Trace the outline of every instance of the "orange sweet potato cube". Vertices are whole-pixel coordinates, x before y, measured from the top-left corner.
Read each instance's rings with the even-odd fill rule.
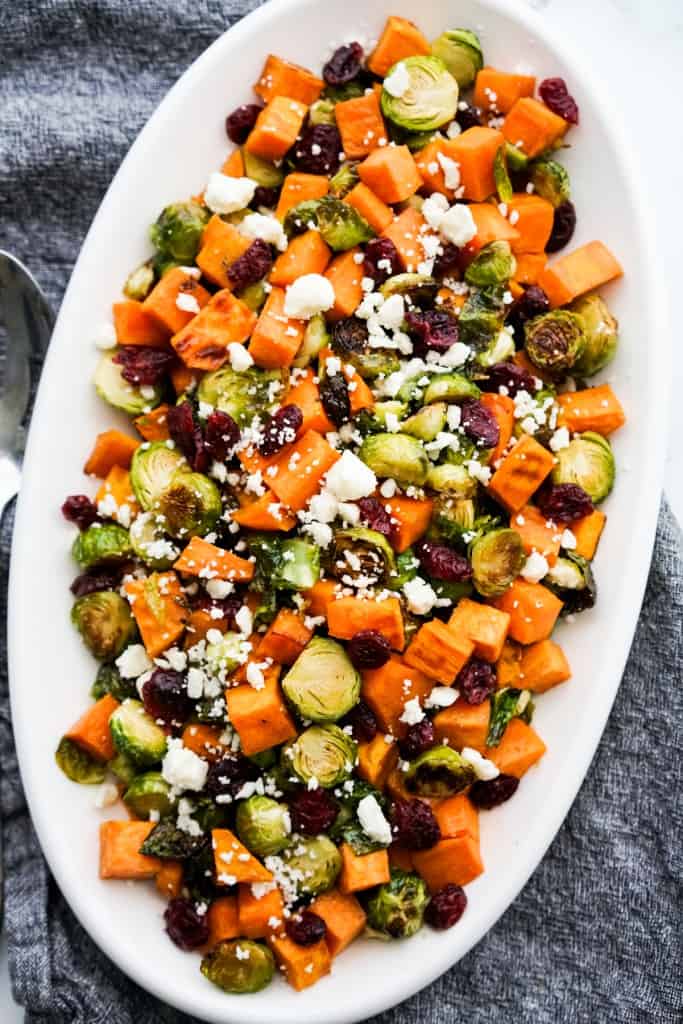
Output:
[[[478,840],[466,832],[452,838],[441,839],[432,849],[414,852],[413,857],[416,869],[427,884],[430,892],[434,893],[449,884],[465,886],[484,871]]]
[[[212,838],[216,877],[218,884],[230,886],[240,883],[270,882],[273,878],[272,874],[256,859],[229,829],[212,829]]]
[[[422,180],[413,156],[407,146],[386,146],[372,150],[370,154],[358,167],[358,172],[362,181],[384,202],[390,204],[405,201],[422,186]]]
[[[520,663],[520,669],[524,688],[537,693],[542,693],[555,686],[568,680],[571,676],[571,670],[565,654],[561,647],[549,638],[525,647],[522,653]]]
[[[427,228],[426,222],[419,211],[409,206],[398,215],[383,232],[383,236],[389,238],[395,245],[404,268],[409,272],[414,272],[425,257],[423,239],[430,233]]]
[[[509,615],[491,607],[462,597],[448,621],[448,628],[456,634],[466,637],[474,646],[474,656],[490,662],[496,662],[501,654],[509,626]]]
[[[374,75],[383,78],[394,64],[408,57],[418,55],[428,55],[431,51],[430,44],[414,23],[404,18],[392,15],[388,18],[376,47],[368,59],[368,68]]]
[[[351,846],[347,843],[341,845],[342,867],[338,882],[339,890],[346,895],[355,892],[365,890],[386,882],[390,881],[390,870],[387,850],[383,849],[362,855],[355,854]]]
[[[267,369],[276,369],[290,366],[294,359],[303,339],[305,326],[302,321],[286,317],[284,312],[285,290],[278,287],[273,287],[254,327],[249,348],[249,352],[257,365]]]
[[[347,158],[356,159],[366,156],[381,144],[380,140],[384,138],[386,146],[387,134],[380,108],[379,95],[373,91],[336,104],[334,113],[342,141],[342,148]]]
[[[207,923],[209,927],[209,946],[213,947],[219,942],[239,937],[241,934],[239,926],[237,900],[235,896],[230,895],[216,898],[211,902],[207,914]]]
[[[71,740],[97,760],[104,761],[112,760],[116,753],[109,726],[109,720],[114,711],[119,707],[119,703],[110,694],[106,694],[89,707],[73,726],[65,733],[65,738]]]
[[[497,747],[486,748],[485,756],[496,764],[501,773],[513,775],[520,778],[542,757],[546,750],[546,746],[534,729],[519,718],[513,718],[506,728],[500,743]]]
[[[590,561],[595,555],[600,538],[606,522],[606,515],[600,509],[594,509],[592,513],[578,521],[573,523],[571,528],[576,541],[575,553]]]
[[[403,655],[406,663],[418,669],[426,675],[446,685],[451,685],[459,672],[474,652],[474,645],[467,635],[451,629],[437,618],[421,626]]]
[[[145,647],[150,658],[157,657],[176,642],[184,632],[188,616],[187,601],[175,572],[152,573],[147,578],[130,580],[124,586]]]
[[[228,357],[230,345],[234,343],[242,344],[248,340],[258,317],[247,305],[237,298],[226,288],[216,293],[190,323],[172,337],[171,343],[177,354],[190,369],[211,371],[220,368]]]
[[[316,76],[309,70],[301,66],[285,60],[273,54],[269,54],[265,62],[258,80],[254,86],[254,91],[266,102],[277,96],[289,97],[306,105],[314,103],[319,97],[324,87],[324,81]]]
[[[312,946],[303,946],[299,945],[285,935],[278,935],[269,936],[268,941],[278,964],[283,971],[287,981],[295,990],[300,991],[313,985],[322,977],[330,972],[331,966],[331,953],[324,938]]]
[[[489,493],[512,514],[518,512],[529,500],[553,469],[555,460],[552,454],[529,435],[524,435],[515,445],[499,466],[488,484]]]
[[[495,192],[495,183],[493,171],[495,156],[504,143],[503,133],[495,129],[481,126],[475,126],[464,131],[444,147],[446,155],[458,164],[460,175],[460,186],[463,190],[463,198],[477,202],[485,200]]]
[[[506,592],[492,602],[500,610],[507,611],[510,616],[509,637],[522,644],[530,644],[547,638],[551,633],[562,608],[562,601],[546,587],[539,583],[534,583],[518,578]]]
[[[193,319],[197,312],[196,306],[200,309],[210,301],[210,293],[199,284],[195,277],[180,267],[175,267],[165,273],[144,301],[142,308],[172,334],[177,334]],[[192,306],[191,310],[184,308],[185,305]]]
[[[464,794],[458,794],[440,801],[434,806],[434,813],[440,828],[442,839],[454,838],[463,834],[467,834],[479,841],[479,813],[477,809]]]
[[[154,827],[153,822],[112,820],[100,823],[100,856],[99,873],[101,879],[114,879],[139,880],[153,878],[162,866],[162,862],[157,858],[144,855],[139,852],[140,847]]]
[[[327,929],[325,939],[332,957],[336,956],[361,935],[365,927],[366,915],[358,900],[351,894],[343,894],[337,888],[317,896],[309,908],[325,921]]]
[[[228,223],[215,213],[204,229],[201,247],[196,257],[196,261],[204,276],[214,284],[222,288],[231,288],[231,280],[228,272],[231,265],[250,248],[252,240],[240,233],[234,225]]]
[[[405,709],[406,701],[418,698],[421,703],[434,687],[434,681],[418,670],[409,666],[396,656],[392,656],[388,662],[380,668],[363,671],[362,696],[376,715],[380,727],[384,733],[402,737],[408,728],[407,724],[400,721]]]
[[[294,663],[313,635],[313,631],[306,626],[301,616],[292,610],[283,608],[279,612],[260,641],[257,650],[259,658],[269,657],[279,664],[290,665]]]
[[[372,740],[360,743],[358,749],[358,774],[378,789],[383,790],[389,775],[396,765],[398,758],[398,750],[395,743],[387,743],[384,735],[378,733]]]
[[[569,127],[569,123],[551,111],[541,102],[531,97],[520,97],[506,116],[501,129],[506,140],[519,149],[528,157],[532,159],[563,137]]]
[[[242,751],[248,756],[256,754],[294,738],[297,733],[295,724],[286,708],[278,680],[279,666],[274,666],[264,672],[265,686],[258,690],[247,683],[227,690],[225,694],[230,720],[240,737]]]
[[[169,900],[178,898],[181,894],[183,878],[183,863],[180,861],[164,859],[155,877],[155,885],[157,890],[162,897]]]
[[[478,705],[470,705],[460,698],[451,706],[436,714],[434,718],[434,723],[437,739],[441,741],[447,740],[450,746],[458,750],[466,746],[474,749],[481,753],[485,749],[490,717],[490,702],[487,700]]]
[[[264,938],[273,933],[283,924],[284,916],[284,904],[281,892],[277,887],[257,898],[254,894],[251,884],[243,883],[238,886],[238,911],[239,935],[252,939]]]
[[[284,96],[273,96],[259,115],[245,145],[247,151],[267,161],[274,161],[282,159],[295,142],[300,132],[308,107],[297,100]]]
[[[510,528],[518,532],[522,540],[525,551],[528,555],[535,551],[544,556],[551,567],[557,560],[561,545],[561,531],[556,524],[549,520],[534,506],[526,505],[510,517]]]

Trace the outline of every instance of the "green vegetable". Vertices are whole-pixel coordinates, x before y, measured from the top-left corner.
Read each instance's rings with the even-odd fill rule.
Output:
[[[400,97],[395,97],[383,87],[381,97],[381,109],[387,119],[408,132],[419,132],[432,131],[451,121],[456,115],[459,91],[457,82],[441,58],[432,56],[412,56],[404,59],[393,66],[386,77],[390,78],[394,73],[401,74],[403,70],[407,73],[409,84]]]
[[[332,888],[341,870],[341,856],[335,844],[324,834],[313,838],[303,837],[297,839],[296,843],[286,849],[282,856],[289,877],[297,880],[297,888],[300,896],[315,896]]]
[[[593,573],[589,562],[582,557],[571,552],[558,558],[544,578],[543,583],[551,589],[563,602],[562,615],[574,614],[594,606],[597,596],[597,589]]]
[[[265,280],[260,280],[245,287],[234,294],[250,309],[254,312],[259,312],[265,303],[267,297],[266,284]]]
[[[239,803],[236,816],[236,827],[239,838],[250,851],[259,859],[281,852],[290,842],[291,826],[287,806],[267,796],[255,795]]]
[[[171,788],[160,772],[152,771],[137,776],[132,780],[123,797],[124,801],[137,818],[148,820],[153,810],[163,817],[169,813],[175,804],[170,795]]]
[[[200,473],[190,472],[183,469],[175,473],[168,486],[161,494],[158,501],[159,512],[163,516],[166,530],[172,537],[186,539],[195,536],[202,536],[212,530],[222,512],[221,496],[217,486],[210,478]]]
[[[312,726],[306,729],[293,741],[283,749],[283,765],[287,771],[292,771],[306,784],[315,779],[322,788],[331,788],[341,783],[351,776],[357,755],[357,746],[353,739],[334,724]]]
[[[394,400],[376,402],[372,409],[363,409],[358,418],[358,424],[361,434],[385,432],[387,427],[387,416],[394,416],[401,421],[407,410],[406,403]]]
[[[326,85],[322,93],[322,98],[331,99],[335,104],[350,99],[359,97],[364,95],[365,89],[364,84],[357,79],[337,86]]]
[[[143,445],[136,449],[132,459],[130,471],[131,484],[137,501],[143,510],[149,510],[156,507],[160,496],[169,486],[176,472],[182,467],[187,468],[187,463],[183,455],[174,447],[169,447],[164,440]]]
[[[172,203],[165,208],[150,229],[150,239],[159,256],[165,259],[187,264],[194,260],[199,249],[204,228],[210,217],[210,210],[193,201]]]
[[[386,300],[395,295],[400,295],[418,305],[432,303],[438,290],[438,282],[430,275],[414,273],[403,273],[391,276],[380,286],[379,291]]]
[[[609,440],[596,433],[587,431],[571,441],[569,445],[556,453],[557,462],[552,472],[553,483],[576,483],[587,492],[593,502],[597,504],[604,500],[612,490],[616,471],[615,461]]]
[[[170,568],[180,555],[180,548],[170,541],[158,522],[158,514],[150,512],[143,512],[136,517],[130,528],[130,539],[133,550],[138,558],[151,568],[158,570],[162,570]]]
[[[323,239],[333,251],[345,251],[368,241],[375,236],[375,232],[355,208],[332,195],[328,195],[320,199],[305,201],[289,211],[285,219],[285,231],[289,222],[306,227],[312,221],[316,224]]]
[[[505,154],[508,169],[514,173],[519,173],[524,171],[527,167],[529,163],[528,157],[518,148],[509,142],[505,143]]]
[[[318,212],[320,201],[319,199],[309,199],[301,202],[290,208],[287,212],[283,221],[283,228],[289,239],[295,236],[318,226]]]
[[[223,634],[221,641],[207,644],[205,652],[205,661],[210,675],[223,679],[245,661],[245,645],[241,634],[230,632]]]
[[[597,294],[592,294],[575,299],[569,309],[580,318],[583,330],[583,347],[573,366],[573,373],[582,377],[592,376],[611,362],[616,353],[618,345],[618,322],[612,315],[602,297]]]
[[[400,369],[401,363],[399,357],[396,352],[383,349],[376,349],[372,348],[361,352],[354,352],[344,355],[344,362],[351,364],[363,379],[372,381],[380,377],[385,377]]]
[[[285,173],[282,167],[277,167],[272,163],[250,152],[244,146],[241,151],[245,170],[245,176],[257,182],[259,186],[266,188],[278,188],[284,180]]]
[[[329,99],[319,99],[312,104],[309,109],[309,121],[310,125],[329,124],[334,125],[336,122],[335,111],[334,113],[335,103]]]
[[[129,274],[123,287],[123,291],[127,298],[136,301],[143,302],[151,290],[155,282],[155,275],[152,261],[148,260],[137,267]]]
[[[396,564],[395,571],[389,574],[386,585],[390,590],[401,590],[406,583],[415,578],[418,573],[420,563],[410,548],[396,556]]]
[[[306,590],[311,588],[320,576],[320,549],[313,543],[296,538],[285,540],[265,533],[254,534],[247,539],[250,552],[256,558],[256,570],[253,584],[256,589],[264,591],[275,590]]]
[[[471,558],[474,586],[483,597],[497,597],[507,591],[519,574],[526,561],[526,555],[520,535],[517,531],[505,527],[488,532],[474,542],[471,549]]]
[[[307,321],[302,343],[293,364],[297,368],[306,367],[316,358],[321,350],[330,345],[330,335],[324,315],[319,313]]]
[[[465,279],[468,284],[481,287],[504,284],[514,275],[516,263],[508,241],[494,241],[483,247],[468,266],[465,272]]]
[[[143,388],[130,383],[123,378],[120,366],[113,361],[115,352],[105,352],[101,357],[94,375],[94,382],[97,394],[113,407],[131,415],[137,416],[149,411],[159,405],[162,395],[162,390],[159,385],[147,386]]]
[[[491,698],[491,707],[488,732],[486,740],[486,747],[498,746],[508,725],[512,718],[526,716],[530,718],[533,708],[530,691],[504,687],[496,691]]]
[[[431,748],[413,760],[404,776],[404,784],[409,791],[420,796],[439,798],[455,794],[467,788],[476,779],[472,766],[454,750],[447,746],[440,745]]]
[[[220,941],[201,961],[200,969],[203,975],[213,984],[224,991],[233,994],[242,994],[258,992],[269,985],[275,972],[275,962],[270,949],[263,943],[245,939]]]
[[[368,926],[375,931],[395,939],[405,938],[414,935],[422,927],[425,909],[429,901],[429,894],[425,882],[417,875],[392,868],[390,881],[379,886],[373,893],[367,904]]]
[[[114,711],[109,721],[110,729],[115,747],[141,767],[151,766],[162,760],[166,752],[166,735],[144,708],[141,702],[133,699],[127,699]]]
[[[99,666],[95,680],[91,688],[90,695],[95,701],[109,693],[120,703],[128,697],[136,697],[137,693],[133,680],[122,678],[115,664],[105,662]]]
[[[568,174],[565,168],[551,157],[540,157],[532,162],[530,166],[530,180],[534,187],[536,194],[549,201],[556,208],[571,199],[571,188]]]
[[[498,363],[508,361],[513,358],[515,351],[515,344],[513,331],[504,326],[498,333],[494,335],[486,347],[475,355],[475,361],[480,367],[488,368]]]
[[[472,498],[476,496],[477,490],[477,481],[467,471],[464,465],[448,463],[430,467],[426,482],[428,487],[434,490],[446,493],[455,498]]]
[[[383,842],[378,842],[370,837],[363,829],[358,818],[357,811],[359,803],[367,796],[372,796],[376,800],[382,811],[386,816],[388,808],[388,802],[382,793],[370,784],[362,780],[354,780],[353,787],[350,794],[342,790],[339,799],[340,808],[337,816],[330,830],[330,837],[337,843],[345,842],[349,844],[356,855],[361,856],[381,849],[385,849],[387,844]]]
[[[138,773],[138,768],[130,758],[123,754],[119,753],[107,764],[108,769],[122,782],[129,784],[135,777]]]
[[[570,310],[557,309],[527,321],[524,327],[525,335],[524,348],[528,357],[535,366],[554,377],[562,377],[572,370],[582,351],[585,340],[582,319]]]
[[[101,524],[93,524],[77,536],[72,546],[71,552],[74,559],[83,569],[90,569],[97,565],[122,562],[132,557],[133,552],[128,531],[118,524],[111,522]]]
[[[476,384],[462,374],[453,372],[453,373],[435,375],[427,387],[424,394],[424,401],[426,405],[435,402],[457,403],[469,398],[478,399],[481,393]]]
[[[459,340],[478,351],[487,348],[498,335],[503,326],[506,309],[504,301],[505,286],[500,285],[483,288],[473,288],[469,293],[459,315]]]
[[[278,394],[281,389],[275,387],[276,382],[283,383],[280,371],[265,371],[255,367],[238,372],[227,365],[218,370],[205,374],[200,381],[197,391],[197,398],[200,403],[206,403],[230,415],[241,428],[248,425],[255,415],[273,411],[278,406]]]
[[[101,660],[111,660],[117,657],[132,640],[136,629],[127,601],[114,591],[96,591],[79,598],[72,607],[71,616],[72,622],[78,629],[87,647],[95,657]]]
[[[358,162],[346,161],[340,167],[330,180],[330,194],[337,198],[344,198],[355,186],[361,180],[357,170]]]
[[[196,855],[207,843],[206,836],[202,833],[195,835],[191,834],[187,831],[179,829],[174,821],[170,818],[165,818],[156,824],[145,840],[140,848],[140,853],[162,859],[169,859],[186,860]]]
[[[335,722],[349,712],[359,699],[361,682],[359,674],[353,666],[342,645],[329,638],[317,637],[310,641],[289,670],[282,681],[282,688],[286,698],[294,707],[301,718],[318,723]]]
[[[477,73],[483,68],[483,53],[479,37],[473,32],[466,29],[447,30],[432,43],[432,54],[441,59],[462,90],[469,88],[474,83]]]
[[[507,203],[513,199],[514,192],[508,171],[506,156],[508,151],[505,146],[501,146],[498,150],[494,159],[494,165],[493,169],[495,185],[499,200],[502,202]]]
[[[103,782],[106,772],[106,767],[73,741],[65,737],[59,743],[55,756],[55,760],[62,771],[70,780],[82,784],[91,785]]]
[[[425,483],[430,466],[428,458],[420,441],[405,434],[379,433],[365,438],[358,453],[359,457],[380,477],[391,477],[401,486],[415,485],[420,486]]]
[[[371,583],[379,584],[384,582],[387,575],[394,569],[395,563],[394,551],[384,536],[377,531],[362,527],[354,527],[335,531],[331,570],[333,574],[343,582],[350,577],[355,580],[362,578]]]
[[[401,431],[426,442],[432,441],[439,433],[443,431],[446,425],[447,405],[442,402],[426,405],[401,424]]]

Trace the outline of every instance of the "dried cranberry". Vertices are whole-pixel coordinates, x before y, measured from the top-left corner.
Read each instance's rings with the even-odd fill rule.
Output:
[[[263,108],[257,104],[246,104],[237,107],[226,119],[225,127],[229,139],[237,145],[242,145],[245,141],[253,128],[258,117]]]
[[[351,417],[351,406],[347,380],[341,372],[332,374],[326,374],[319,384],[319,392],[321,403],[326,414],[333,424],[339,428],[349,421]]]
[[[87,495],[73,495],[66,498],[61,507],[62,514],[66,520],[78,526],[79,530],[84,531],[96,521],[98,520],[98,511],[96,506]]]
[[[228,267],[228,275],[233,288],[238,291],[261,280],[268,274],[272,266],[273,261],[270,247],[264,240],[257,238],[251,243],[246,251]]]
[[[446,309],[433,309],[422,312],[408,312],[405,317],[409,332],[416,341],[415,350],[417,354],[430,350],[445,352],[458,340],[458,322]]]
[[[434,276],[444,276],[459,267],[461,256],[461,250],[451,242],[442,242],[441,250],[436,256],[432,272]]]
[[[453,883],[449,883],[433,895],[425,911],[425,921],[432,927],[439,930],[445,930],[455,925],[462,916],[467,906],[467,896],[462,887]]]
[[[335,322],[332,333],[332,347],[335,352],[344,355],[355,353],[362,353],[367,347],[369,335],[365,321],[355,317],[350,317]]]
[[[199,914],[194,903],[188,899],[177,898],[170,901],[164,914],[167,933],[173,942],[183,950],[193,950],[205,944],[209,938],[209,928],[206,914]]]
[[[576,484],[567,483],[552,485],[549,489],[539,492],[537,503],[543,515],[552,520],[565,523],[574,522],[590,514],[594,508],[592,500],[583,488]]]
[[[328,829],[334,821],[338,813],[339,808],[337,803],[331,795],[324,789],[319,788],[314,790],[302,790],[295,794],[290,801],[290,812],[293,831],[308,836],[318,835]]]
[[[424,850],[432,847],[442,838],[438,822],[429,804],[419,799],[410,800],[396,799],[392,805],[391,812],[391,821],[392,833],[396,841],[402,846],[410,850]]]
[[[286,933],[291,940],[301,946],[311,946],[325,939],[327,928],[325,921],[313,911],[306,909],[288,919],[285,926]]]
[[[195,417],[191,403],[187,399],[178,405],[170,407],[167,414],[167,425],[172,439],[186,458],[194,471],[203,472],[208,468],[208,454],[205,448],[201,428]]]
[[[330,124],[319,124],[308,127],[294,147],[294,158],[297,170],[308,173],[322,175],[328,175],[336,172],[340,164],[340,153],[342,149],[341,137],[336,127]]]
[[[390,644],[382,634],[372,628],[356,632],[348,643],[348,654],[354,666],[358,669],[376,669],[385,664],[389,659],[391,651]]]
[[[497,392],[503,387],[508,395],[514,398],[522,389],[532,395],[536,389],[533,376],[524,368],[512,362],[501,362],[487,369],[488,379],[480,382],[480,386],[483,390]]]
[[[554,113],[563,118],[571,124],[577,125],[579,121],[579,109],[576,102],[568,91],[565,81],[559,77],[543,79],[539,86],[539,93],[546,106]]]
[[[340,46],[334,53],[328,62],[324,65],[322,74],[325,82],[332,86],[339,86],[354,80],[360,72],[364,55],[363,47],[357,42]]]
[[[224,462],[229,458],[240,439],[240,429],[229,414],[219,410],[214,410],[207,418],[204,430],[204,446],[209,457],[218,462]]]
[[[546,252],[553,253],[560,250],[571,241],[576,227],[576,211],[573,203],[568,199],[554,210],[553,226],[549,240],[546,246]]]
[[[500,430],[498,422],[492,414],[479,400],[467,399],[461,405],[461,426],[466,436],[479,445],[486,448],[495,448],[500,438]]]
[[[504,803],[513,796],[519,786],[519,779],[512,775],[501,773],[495,778],[487,781],[477,780],[469,790],[469,799],[478,807],[484,809],[490,809]]]
[[[146,386],[156,385],[162,379],[175,359],[175,354],[171,351],[144,346],[132,345],[121,347],[113,357],[113,362],[122,366],[121,375],[126,381],[135,385]]]
[[[463,667],[457,676],[454,685],[455,689],[461,692],[464,699],[469,705],[479,705],[491,695],[497,688],[497,675],[493,665],[473,656],[468,663]]]
[[[240,594],[234,593],[223,599],[211,598],[205,590],[199,590],[190,599],[190,606],[192,610],[203,610],[210,614],[214,610],[220,611],[221,617],[226,618],[228,629],[236,629],[236,616],[244,603],[244,599]]]
[[[387,237],[379,237],[369,241],[366,246],[363,267],[364,275],[373,279],[378,286],[385,282],[389,277],[398,274],[402,271],[402,265],[399,253],[393,241]]]
[[[410,726],[405,735],[399,742],[399,750],[402,758],[406,760],[412,760],[433,747],[436,742],[435,728],[431,719],[424,717],[421,721]]]
[[[376,735],[379,728],[377,720],[375,715],[371,708],[363,701],[359,701],[351,711],[344,717],[344,725],[350,725],[353,731],[353,735],[356,740],[362,742],[370,742]]]
[[[142,698],[145,710],[156,720],[163,722],[166,726],[177,728],[182,726],[192,712],[193,706],[191,701],[187,694],[185,678],[182,673],[169,669],[156,668],[142,687]]]
[[[294,442],[303,422],[303,414],[300,408],[294,404],[289,404],[278,409],[268,422],[264,429],[263,437],[259,444],[259,451],[263,456],[268,457],[275,455],[286,445]]]
[[[370,528],[386,537],[391,537],[394,531],[394,527],[389,513],[384,505],[375,496],[368,496],[358,500],[358,505],[362,522]]]
[[[460,105],[454,118],[464,131],[470,128],[482,125],[481,112],[479,108],[467,104],[461,108]]]
[[[81,574],[75,578],[70,587],[71,593],[78,598],[94,592],[104,590],[114,590],[118,588],[124,573],[124,566],[118,566],[110,571],[100,568]]]
[[[550,305],[548,297],[544,290],[539,285],[529,285],[519,299],[517,305],[520,312],[526,319],[530,319],[549,311]]]
[[[434,579],[452,582],[464,582],[472,578],[472,570],[467,558],[447,546],[427,540],[420,540],[416,546],[415,550],[421,566],[425,573]]]
[[[205,787],[208,794],[214,798],[221,797],[234,797],[245,783],[256,778],[258,774],[258,768],[244,756],[240,754],[226,756],[210,764]]]
[[[250,205],[255,208],[264,207],[271,209],[276,207],[280,193],[280,189],[276,187],[270,187],[258,186],[255,190],[253,198]]]

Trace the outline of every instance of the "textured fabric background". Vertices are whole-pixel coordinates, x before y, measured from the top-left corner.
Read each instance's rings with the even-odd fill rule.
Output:
[[[612,1021],[616,1024],[673,1024],[683,1019],[681,784],[683,653],[683,562],[680,530],[663,507],[648,590],[630,661],[607,729],[587,779],[562,830],[523,893],[477,948],[439,982],[396,1010],[375,1018],[372,1024],[437,1024],[459,1020],[472,1024],[553,1024]],[[224,29],[259,3],[253,0],[17,0],[0,0],[0,243],[30,264],[54,303],[58,304],[88,225],[116,168],[140,128],[178,75]],[[77,924],[46,869],[26,811],[11,736],[3,656],[0,696],[0,808],[4,840],[6,923],[15,998],[27,1008],[27,1024],[192,1024],[141,991],[104,958]],[[2,526],[0,575],[3,631],[11,516]]]

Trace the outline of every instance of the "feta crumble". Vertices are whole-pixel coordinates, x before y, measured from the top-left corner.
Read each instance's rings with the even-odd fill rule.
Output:
[[[330,281],[321,274],[312,273],[301,276],[292,284],[287,287],[284,306],[284,312],[286,316],[298,319],[308,319],[321,312],[328,310],[334,305],[335,299],[334,289]]]
[[[243,210],[252,201],[257,185],[255,181],[247,177],[236,178],[227,176],[219,172],[214,172],[209,178],[204,196],[204,200],[208,208],[213,212],[219,214],[227,214]]]

